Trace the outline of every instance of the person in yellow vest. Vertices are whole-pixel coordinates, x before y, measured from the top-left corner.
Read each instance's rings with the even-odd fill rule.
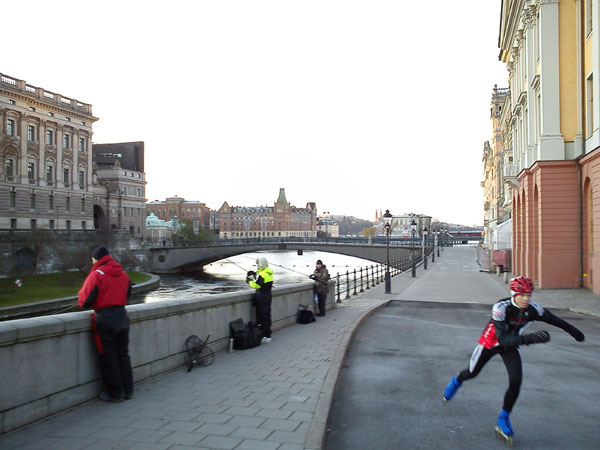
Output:
[[[273,271],[269,268],[267,259],[263,257],[256,258],[257,270],[257,274],[249,270],[246,280],[250,287],[256,289],[255,299],[256,313],[256,319],[258,327],[263,331],[262,343],[271,343],[271,326],[272,322],[271,315],[271,308],[272,298],[271,293],[273,282]]]

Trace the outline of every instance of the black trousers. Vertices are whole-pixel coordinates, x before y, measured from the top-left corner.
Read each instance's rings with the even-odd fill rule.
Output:
[[[321,292],[317,291],[316,293],[318,300],[319,311],[319,315],[325,316],[326,312],[326,306],[327,292]]]
[[[263,332],[263,336],[270,338],[272,333],[271,328],[272,323],[271,314],[271,306],[272,298],[270,293],[266,294],[256,293],[255,296],[256,318],[257,325]]]
[[[120,398],[133,394],[133,376],[128,348],[129,340],[129,319],[124,307],[112,307],[101,309],[96,311],[95,339],[99,355],[99,365],[104,386],[107,393],[113,397]]]
[[[472,356],[469,369],[465,369],[458,375],[457,380],[460,382],[476,377],[489,360],[496,354],[500,354],[506,368],[509,379],[509,386],[505,393],[503,404],[503,409],[510,413],[519,395],[522,379],[522,362],[518,347],[506,348],[498,346],[490,349],[485,349],[482,345],[478,345],[475,349]]]

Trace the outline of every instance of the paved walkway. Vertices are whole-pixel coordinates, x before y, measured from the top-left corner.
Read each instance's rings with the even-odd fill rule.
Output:
[[[402,300],[492,303],[509,293],[502,277],[479,272],[473,247],[446,248],[426,272],[418,268],[417,278],[410,277],[410,271],[392,279],[392,294],[384,294],[383,283],[343,302],[314,324],[290,326],[274,333],[272,343],[249,350],[218,354],[213,366],[196,368],[189,373],[182,369],[137,385],[135,399],[118,404],[108,404],[95,400],[21,430],[0,437],[0,448],[76,450],[137,449],[193,449],[283,450],[321,449],[323,442],[327,418],[338,373],[354,332],[366,317],[389,300]],[[600,297],[585,290],[536,291],[533,297],[544,306],[569,309],[600,317]]]

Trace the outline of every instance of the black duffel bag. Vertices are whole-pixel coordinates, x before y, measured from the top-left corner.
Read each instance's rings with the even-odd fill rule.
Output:
[[[230,335],[233,340],[233,350],[239,350],[252,348],[261,344],[261,340],[263,336],[262,330],[256,326],[255,322],[250,322],[246,325],[241,318],[229,323],[230,331]]]

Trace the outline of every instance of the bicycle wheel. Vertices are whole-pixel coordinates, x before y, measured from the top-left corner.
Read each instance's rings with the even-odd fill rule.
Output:
[[[203,366],[207,366],[211,365],[214,361],[215,357],[214,353],[205,342],[196,359],[196,363]]]
[[[185,344],[186,351],[185,358],[185,362],[188,367],[188,373],[193,368],[194,364],[196,364],[199,356],[204,346],[205,346],[203,341],[195,335],[191,335],[186,339]]]

